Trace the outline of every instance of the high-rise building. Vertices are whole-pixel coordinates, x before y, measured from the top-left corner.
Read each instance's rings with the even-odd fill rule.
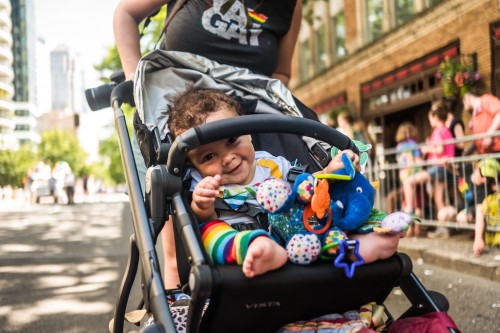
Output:
[[[6,0],[0,0],[0,149],[17,149],[17,142],[12,134],[15,126],[13,118],[14,114],[14,107],[12,101],[14,94],[13,80],[14,78],[14,72],[12,68],[13,60],[12,48],[13,42],[12,34],[11,7],[10,1]]]
[[[52,88],[52,111],[64,111],[78,114],[84,112],[84,75],[78,56],[72,52],[66,45],[59,45],[50,53]]]
[[[15,126],[14,131],[14,135],[19,144],[31,144],[35,147],[40,141],[40,136],[37,132],[37,116],[39,115],[38,104],[37,78],[36,61],[36,33],[35,29],[34,0],[11,0],[12,10],[11,16],[12,16],[13,55],[14,59],[13,65],[14,73],[14,104],[15,116],[14,120]]]
[[[36,103],[41,114],[45,113],[50,111],[52,106],[51,95],[51,83],[50,60],[50,51],[45,39],[42,37],[38,36],[36,42],[36,83],[37,95]]]

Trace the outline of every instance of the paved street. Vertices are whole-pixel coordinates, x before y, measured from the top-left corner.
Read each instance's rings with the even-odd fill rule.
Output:
[[[449,312],[448,312],[463,333],[477,333],[481,332],[496,333],[500,332],[500,283],[495,282],[459,271],[454,271],[433,265],[427,264],[418,260],[413,260],[414,271],[427,289],[437,291],[446,296],[450,305]],[[386,304],[390,311],[396,316],[401,315],[401,309],[406,309],[409,304],[404,296],[398,288],[393,291]]]
[[[81,204],[72,206],[48,204],[37,205],[26,208],[16,207],[10,212],[0,212],[0,327],[2,332],[106,332],[108,323],[111,318],[124,264],[126,260],[128,239],[132,229],[129,218],[122,217],[130,214],[124,195],[113,195],[101,198],[107,202]],[[123,219],[129,223],[122,223]]]
[[[129,206],[123,200],[127,198],[120,194],[101,198],[107,202],[83,203],[72,206],[45,203],[24,208],[20,205],[2,206],[0,210],[0,318],[1,332],[20,332],[24,333],[47,332],[107,332],[108,323],[111,318],[127,255],[128,238],[132,231]],[[430,265],[420,260],[414,260],[414,269],[426,287],[444,293],[450,302],[450,313],[463,332],[500,332],[500,283],[479,277]],[[401,294],[395,289],[387,305],[393,314],[398,316],[407,305]],[[139,293],[136,286],[133,292],[134,296],[129,309],[137,304]],[[126,328],[132,330],[134,325]]]

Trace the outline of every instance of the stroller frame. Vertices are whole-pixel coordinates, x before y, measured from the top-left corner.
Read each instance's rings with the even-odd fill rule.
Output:
[[[189,208],[188,201],[182,187],[182,174],[187,153],[190,149],[231,136],[257,133],[289,133],[310,136],[344,149],[357,150],[350,140],[335,130],[317,121],[280,115],[261,115],[243,116],[207,124],[186,131],[171,144],[165,144],[157,137],[155,150],[158,157],[168,151],[167,164],[158,164],[148,169],[145,196],[143,194],[121,104],[129,101],[133,90],[132,82],[123,82],[112,90],[111,100],[128,189],[135,233],[130,237],[130,254],[115,307],[113,332],[122,332],[124,327],[124,317],[130,294],[140,262],[142,275],[143,307],[154,316],[154,324],[144,327],[140,332],[176,332],[167,299],[155,246],[157,237],[169,215],[173,217],[176,240],[181,240],[190,268],[188,283],[191,297],[187,323],[187,332],[268,332],[259,325],[264,323],[269,325],[269,332],[274,332],[285,324],[302,319],[308,319],[328,313],[343,312],[357,308],[371,301],[382,304],[394,287],[400,287],[412,306],[399,318],[421,315],[432,312],[446,312],[448,307],[447,300],[440,294],[426,290],[412,271],[412,261],[406,254],[398,253],[388,259],[359,267],[352,279],[346,278],[342,270],[334,267],[330,262],[318,262],[306,267],[287,264],[282,268],[251,279],[244,278],[240,266],[215,266],[211,264],[201,243],[196,220]],[[290,291],[305,292],[298,300]],[[209,298],[211,303],[204,315],[203,309]],[[368,283],[371,287],[364,290],[356,287]],[[395,320],[387,310],[388,324]],[[327,300],[342,300],[335,303]]]

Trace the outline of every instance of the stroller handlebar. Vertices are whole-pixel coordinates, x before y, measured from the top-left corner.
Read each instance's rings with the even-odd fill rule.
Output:
[[[126,103],[130,104],[131,106],[135,106],[133,91],[133,81],[125,81],[125,76],[123,70],[115,72],[110,76],[110,82],[94,88],[89,88],[85,90],[85,98],[91,110],[96,111],[112,106],[114,101],[117,100],[119,104]]]
[[[286,133],[299,135],[314,138],[325,142],[342,150],[350,149],[359,155],[359,151],[355,144],[346,136],[340,132],[318,121],[305,118],[301,118],[282,115],[272,115],[265,114],[261,115],[250,115],[235,117],[213,122],[192,128],[179,135],[174,142],[170,150],[167,165],[168,172],[177,176],[181,176],[185,163],[187,152],[199,146],[224,139],[230,137],[256,133]]]

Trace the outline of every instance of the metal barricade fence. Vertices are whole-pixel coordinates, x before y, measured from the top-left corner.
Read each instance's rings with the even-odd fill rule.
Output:
[[[496,170],[495,177],[487,179],[484,183],[478,185],[471,181],[471,176],[480,161],[486,158],[492,158],[500,161],[500,152],[487,154],[479,154],[449,158],[443,162],[447,173],[444,179],[444,201],[446,212],[442,211],[440,220],[433,196],[433,190],[436,180],[430,180],[421,185],[413,188],[415,197],[421,207],[421,226],[440,226],[457,229],[473,230],[475,221],[475,206],[483,202],[474,202],[474,198],[482,195],[478,192],[489,193],[497,193],[493,190],[499,187],[500,170]],[[374,207],[389,212],[404,210],[404,198],[401,182],[399,178],[399,173],[403,168],[396,161],[396,148],[385,149],[377,147],[376,156],[373,162],[367,165],[365,175],[370,181],[379,179],[379,188],[376,192]],[[500,196],[489,197],[493,202],[496,198],[496,205],[488,205],[485,217],[487,221],[485,231],[500,232],[499,212]],[[444,144],[468,143],[478,138],[484,138],[488,135],[472,135],[457,139],[445,141]],[[437,165],[426,161],[422,161],[411,165],[424,170]],[[471,214],[472,219],[458,223],[456,215],[460,214]],[[500,131],[492,133],[491,137],[500,135]],[[417,145],[419,149],[426,143]]]

